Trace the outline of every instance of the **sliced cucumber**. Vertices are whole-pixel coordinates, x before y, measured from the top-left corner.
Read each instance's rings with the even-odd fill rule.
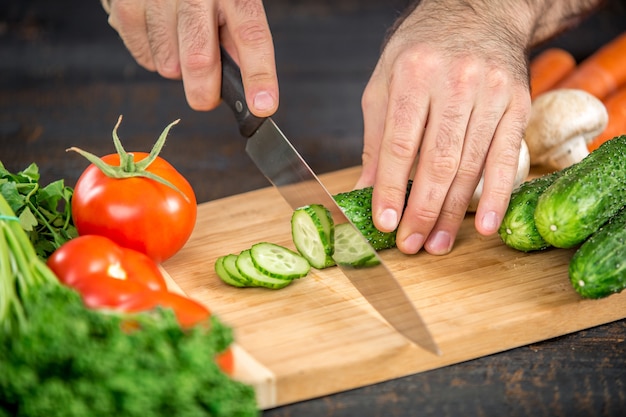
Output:
[[[312,204],[296,209],[293,213],[291,221],[292,238],[295,246],[302,256],[306,258],[310,265],[317,269],[321,269],[335,265],[332,255],[334,251],[334,224],[331,214],[328,209],[321,205],[317,204]]]
[[[236,266],[242,276],[244,276],[248,281],[250,286],[255,286],[273,289],[278,289],[283,288],[290,284],[293,280],[285,279],[281,279],[269,276],[260,271],[253,263],[251,255],[251,250],[248,249],[241,252],[237,257],[236,262]]]
[[[276,244],[267,242],[262,242],[253,245],[250,249],[250,253],[253,264],[258,270],[268,276],[280,279],[289,280],[300,278],[307,275],[311,267],[307,259],[292,250]]]
[[[333,257],[336,263],[345,266],[359,267],[372,266],[377,264],[378,260],[372,247],[364,243],[363,238],[359,231],[353,227],[350,223],[344,223],[335,226],[335,248]]]
[[[236,262],[238,255],[233,254],[225,255],[223,262],[224,268],[228,273],[231,277],[233,279],[240,282],[245,286],[249,284],[249,282],[239,271],[236,266]]]
[[[243,287],[246,285],[243,280],[239,280],[228,271],[225,266],[226,260],[228,257],[232,257],[237,258],[237,255],[229,254],[218,258],[215,263],[215,270],[219,278],[225,283],[232,286],[239,287]]]

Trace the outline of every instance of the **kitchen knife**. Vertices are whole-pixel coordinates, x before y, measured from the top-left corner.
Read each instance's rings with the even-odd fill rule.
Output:
[[[221,47],[222,71],[222,82],[221,93],[222,99],[234,113],[241,134],[248,139],[246,147],[246,151],[260,170],[277,189],[294,210],[309,204],[321,204],[331,211],[335,224],[350,223],[357,235],[362,237],[364,246],[369,246],[375,259],[371,266],[358,268],[338,264],[342,271],[357,289],[388,323],[409,340],[427,350],[440,355],[439,349],[422,319],[402,288],[366,239],[346,217],[331,195],[271,118],[258,118],[249,111],[246,102],[239,68],[225,50]]]

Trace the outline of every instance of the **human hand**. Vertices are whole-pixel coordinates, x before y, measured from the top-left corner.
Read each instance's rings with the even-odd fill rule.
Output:
[[[240,66],[247,102],[251,112],[260,117],[270,116],[278,108],[278,87],[272,38],[261,0],[234,1],[230,0],[109,0],[102,2],[109,13],[109,24],[118,32],[131,54],[140,65],[169,79],[182,79],[187,101],[194,110],[211,110],[220,104],[221,79],[220,43]]]
[[[470,200],[484,170],[484,190],[474,218],[478,233],[488,235],[497,231],[509,201],[517,168],[520,145],[530,109],[526,50],[532,26],[529,18],[514,23],[511,16],[482,2],[483,7],[468,8],[463,2],[453,1],[424,1],[409,14],[389,39],[363,95],[364,132],[363,169],[356,187],[374,185],[373,204],[374,223],[381,231],[393,231],[398,225],[397,246],[403,253],[414,254],[422,248],[433,254],[446,254],[451,250]],[[410,197],[403,214],[406,184],[415,168]],[[518,7],[516,20],[522,14]]]

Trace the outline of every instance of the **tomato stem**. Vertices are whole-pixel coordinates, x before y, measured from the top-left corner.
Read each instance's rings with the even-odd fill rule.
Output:
[[[181,120],[178,119],[168,125],[163,131],[154,145],[147,157],[135,163],[133,154],[128,152],[124,149],[118,136],[117,131],[122,120],[121,114],[112,132],[114,145],[119,156],[120,162],[119,166],[115,166],[108,164],[96,155],[76,147],[71,147],[66,151],[73,151],[78,153],[100,169],[105,175],[111,178],[121,179],[135,177],[140,177],[147,178],[167,186],[175,190],[181,194],[186,201],[190,201],[188,196],[173,184],[165,179],[146,170],[159,155],[165,143],[168,134],[171,128]]]

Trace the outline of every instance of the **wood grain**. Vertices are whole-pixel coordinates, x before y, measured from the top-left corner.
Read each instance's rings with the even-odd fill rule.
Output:
[[[483,237],[474,231],[472,215],[465,219],[453,252],[445,257],[421,253],[409,257],[394,249],[380,253],[422,315],[443,353],[435,356],[409,343],[382,320],[336,267],[317,271],[280,291],[231,288],[219,281],[212,266],[218,256],[240,251],[259,241],[270,241],[293,248],[289,223],[291,209],[273,188],[266,188],[201,204],[196,228],[189,242],[181,252],[163,265],[178,286],[188,295],[204,303],[234,328],[237,346],[252,359],[257,371],[240,370],[242,377],[258,387],[260,405],[266,409],[446,366],[577,331],[626,317],[626,292],[600,300],[583,300],[572,290],[567,277],[567,264],[574,251],[554,249],[528,255],[505,247],[497,236]],[[357,178],[358,168],[351,168],[320,176],[332,193],[349,190]]]

